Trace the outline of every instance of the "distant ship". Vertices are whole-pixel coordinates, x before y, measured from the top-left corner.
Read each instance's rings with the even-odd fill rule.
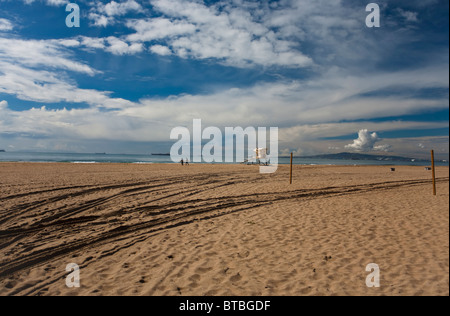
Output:
[[[170,153],[152,153],[152,156],[170,156]]]

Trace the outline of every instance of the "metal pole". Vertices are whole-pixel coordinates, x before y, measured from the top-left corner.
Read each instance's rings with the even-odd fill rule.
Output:
[[[290,168],[290,184],[292,184],[293,180],[293,153],[291,153]]]
[[[432,170],[433,184],[433,195],[435,196],[437,195],[436,184],[436,176],[435,169],[434,154],[434,150],[432,150],[431,153]]]

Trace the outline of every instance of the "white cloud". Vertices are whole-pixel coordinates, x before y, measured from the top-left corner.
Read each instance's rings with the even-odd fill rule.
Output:
[[[106,4],[98,3],[98,10],[103,13],[104,13],[109,16],[117,16],[124,15],[131,11],[142,12],[143,10],[142,6],[140,4],[133,0],[128,0],[124,2],[119,2],[112,1]]]
[[[291,0],[269,3],[265,1],[221,1],[213,4],[195,0],[152,0],[141,3],[135,0],[109,1],[90,0],[88,16],[94,25],[103,27],[117,23],[123,23],[136,32],[120,39],[128,44],[149,42],[149,48],[158,45],[167,47],[172,54],[180,57],[204,60],[214,59],[221,63],[237,67],[262,66],[275,66],[299,68],[333,64],[354,67],[367,64],[367,60],[371,60],[375,64],[383,55],[384,45],[375,42],[371,35],[361,31],[364,15],[357,7],[346,5],[341,1],[325,1]],[[385,42],[401,44],[404,36],[394,32],[385,35]],[[417,20],[417,12],[398,9],[398,14],[409,21]],[[47,0],[48,3],[59,4],[66,2],[62,0]],[[111,51],[123,53],[123,49],[111,49]],[[134,51],[140,52],[139,46],[133,46]],[[148,18],[150,12],[158,17]],[[128,14],[134,14],[134,18],[130,20]],[[151,4],[151,10],[146,6]],[[418,2],[413,5],[422,5]],[[307,46],[308,52],[303,48]],[[131,53],[132,49],[126,52]]]
[[[382,144],[384,145],[380,145],[374,146],[373,150],[376,151],[380,151],[387,152],[391,151],[392,146],[387,144]]]
[[[294,144],[317,139],[332,138],[345,136],[351,134],[356,130],[361,130],[365,129],[370,130],[377,130],[385,132],[388,132],[404,130],[421,130],[441,128],[448,128],[449,124],[448,121],[436,122],[399,121],[394,121],[375,122],[364,121],[356,122],[327,123],[311,124],[301,124],[293,126],[281,128],[279,134],[280,141]],[[343,147],[347,144],[340,144],[335,146]]]
[[[362,152],[377,151],[388,151],[392,147],[386,144],[382,145],[377,145],[375,144],[381,140],[377,134],[378,133],[371,133],[366,129],[361,129],[358,134],[358,139],[354,140],[353,143],[345,146],[346,149],[349,149]]]
[[[2,18],[0,18],[0,32],[3,31],[9,31],[13,29],[13,25],[9,20]]]
[[[205,95],[183,95],[162,99],[144,99],[137,103],[110,97],[110,92],[85,89],[79,89],[75,83],[67,78],[66,70],[94,76],[98,71],[78,61],[72,60],[73,56],[69,49],[101,49],[116,54],[134,54],[144,50],[143,44],[138,42],[129,43],[116,37],[94,38],[80,36],[72,39],[39,41],[0,38],[0,92],[16,96],[23,100],[54,103],[60,102],[75,103],[86,103],[94,107],[101,107],[121,109],[118,115],[123,117],[140,118],[150,121],[160,121],[169,124],[189,124],[193,117],[199,117],[209,124],[217,126],[277,126],[281,128],[300,124],[321,124],[343,120],[359,120],[406,115],[415,113],[420,110],[442,109],[448,107],[448,101],[444,99],[418,99],[414,97],[377,96],[372,98],[363,95],[369,92],[403,86],[412,89],[448,87],[448,68],[442,66],[422,68],[410,71],[356,75],[351,76],[341,69],[331,69],[320,77],[306,81],[282,81],[256,84],[247,88],[232,88]],[[149,48],[154,53],[162,55],[170,53],[170,48],[162,45],[154,45]]]
[[[129,43],[117,37],[111,36],[104,38],[99,38],[80,36],[75,38],[60,40],[55,40],[54,42],[67,47],[77,47],[87,49],[89,50],[94,49],[100,49],[115,55],[133,55],[144,51],[144,45],[141,43]]]
[[[91,12],[90,14],[89,12],[89,19],[93,21],[93,24],[94,26],[105,27],[112,23],[113,21],[113,19],[106,16]]]
[[[69,3],[69,1],[67,0],[46,0],[47,4],[55,6],[61,6]]]
[[[89,15],[88,14],[89,19],[93,21],[93,25],[98,26],[105,27],[111,24],[115,24],[116,22],[115,17],[123,16],[131,12],[140,13],[145,12],[143,8],[139,3],[134,0],[129,0],[121,2],[112,1],[106,4],[97,0],[91,8]]]
[[[219,5],[206,6],[205,4],[196,1],[166,0],[154,0],[150,2],[155,9],[162,13],[164,16],[145,20],[134,20],[128,21],[127,26],[133,29],[137,32],[129,35],[127,40],[142,42],[150,42],[163,39],[165,45],[176,55],[183,58],[204,59],[209,59],[213,58],[225,64],[240,67],[245,67],[254,65],[296,67],[307,67],[313,64],[312,59],[297,49],[298,43],[282,38],[258,20],[257,14],[250,14],[242,3],[235,2],[238,6],[227,5],[219,9]]]
[[[60,6],[65,5],[69,3],[69,0],[23,0],[23,2],[27,4],[31,4],[35,2],[36,1],[44,2],[48,5],[53,6]]]
[[[150,120],[164,120],[171,121],[177,124],[188,124],[193,117],[199,117],[209,124],[216,126],[273,126],[282,127],[306,124],[320,124],[345,120],[365,120],[414,114],[424,109],[433,110],[448,108],[448,101],[444,99],[427,99],[403,96],[399,97],[378,95],[370,97],[364,95],[369,92],[387,89],[400,83],[410,89],[420,89],[424,87],[447,87],[448,75],[448,69],[441,67],[438,69],[419,69],[411,72],[383,73],[373,74],[369,79],[367,75],[355,76],[344,76],[341,71],[326,73],[321,77],[307,81],[282,81],[256,84],[252,87],[240,88],[232,88],[205,95],[180,95],[161,100],[144,99],[133,108],[129,108],[125,111],[126,115],[146,118]]]
[[[8,106],[8,102],[3,100],[4,101],[0,101],[0,110],[2,109],[6,109]]]
[[[66,143],[86,144],[87,140],[117,141],[132,142],[148,142],[159,141],[170,142],[169,137],[171,128],[178,126],[178,122],[165,118],[164,112],[158,113],[153,120],[146,117],[129,116],[124,110],[103,111],[99,108],[53,110],[43,107],[22,111],[9,110],[7,101],[1,101],[0,106],[0,139],[7,134],[9,139],[13,138],[18,139],[32,135],[34,141],[39,140],[43,148],[54,148],[51,146],[59,139],[64,139]],[[428,123],[420,122],[396,122],[392,121],[377,123],[370,122],[309,125],[280,129],[280,151],[286,153],[293,151],[298,155],[306,155],[326,152],[329,147],[344,148],[345,142],[317,141],[317,138],[341,135],[345,135],[354,130],[356,126],[366,124],[374,129],[387,130],[426,128],[442,126],[445,124]],[[419,141],[437,149],[446,146],[448,154],[448,138],[412,139],[390,139],[389,143],[397,150],[408,150],[413,152]],[[19,141],[14,143],[18,149],[22,149],[23,143]],[[183,122],[190,128],[192,120]],[[242,128],[252,124],[243,122]],[[202,121],[204,128],[211,125]],[[374,144],[374,148],[379,150],[384,149]]]
[[[105,49],[106,47],[104,38],[84,37],[79,37],[80,44],[88,48],[99,49]]]
[[[129,44],[115,37],[110,36],[105,40],[110,44],[106,47],[106,51],[108,51],[116,55],[124,55],[129,54],[131,55],[142,52],[144,48],[143,44],[139,43],[135,43]]]
[[[154,46],[150,47],[150,51],[156,54],[163,56],[167,56],[172,54],[171,50],[168,47],[160,45],[152,45]]]
[[[98,108],[78,109],[66,109],[52,110],[45,107],[35,108],[23,111],[14,111],[2,106],[0,109],[0,137],[5,134],[19,138],[23,135],[34,135],[34,139],[39,139],[50,142],[62,138],[73,141],[100,140],[123,141],[151,141],[157,139],[165,139],[166,130],[165,126],[156,122],[150,126],[147,121],[137,118],[125,118],[121,116],[115,111],[104,111]]]
[[[418,22],[418,13],[416,12],[409,11],[398,8],[397,10],[400,15],[401,16],[408,22]]]
[[[182,21],[172,21],[168,19],[164,18],[152,18],[154,19],[140,20],[131,20],[127,22],[127,26],[137,31],[137,32],[128,36],[128,40],[133,41],[139,41],[143,42],[156,40],[159,39],[164,39],[168,37],[174,37],[182,35],[191,34],[195,32],[197,28],[193,24]]]
[[[13,95],[22,100],[50,103],[86,103],[94,107],[117,108],[125,108],[131,106],[132,102],[116,98],[109,98],[110,92],[90,89],[79,89],[73,81],[67,78],[67,71],[75,72],[91,76],[96,75],[98,71],[80,62],[72,60],[73,56],[65,47],[78,47],[79,40],[46,40],[38,41],[0,38],[0,93]],[[140,48],[123,44],[113,38],[108,38],[109,48],[117,54],[125,53],[129,50],[136,50]]]
[[[95,70],[83,63],[72,60],[69,52],[65,51],[63,46],[52,40],[24,40],[16,39],[0,38],[0,61],[9,62],[16,64],[18,63],[28,67],[40,67],[57,68],[93,75],[95,74]],[[0,67],[0,74],[2,70]]]
[[[10,64],[0,61],[0,93],[15,95],[18,99],[44,103],[87,103],[94,107],[125,108],[132,105],[132,102],[121,99],[113,99],[109,97],[110,92],[105,92],[87,89],[80,89],[75,85],[65,80],[64,76],[60,76],[56,73],[48,71],[30,69],[17,65]]]
[[[80,42],[78,40],[72,39],[65,39],[57,41],[60,44],[66,47],[78,47],[80,46]]]

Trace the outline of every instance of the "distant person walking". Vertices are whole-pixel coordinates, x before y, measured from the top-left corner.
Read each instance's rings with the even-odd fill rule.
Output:
[[[184,160],[182,158],[180,162],[183,167],[184,165]]]

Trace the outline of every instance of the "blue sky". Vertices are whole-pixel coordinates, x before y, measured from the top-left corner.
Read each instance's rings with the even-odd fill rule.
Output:
[[[447,0],[378,1],[381,11],[381,28],[367,28],[365,7],[372,1],[308,0],[255,1],[241,0],[210,1],[190,0],[73,0],[81,9],[81,28],[69,28],[65,25],[67,0],[0,0],[0,148],[11,150],[129,153],[169,152],[171,144],[170,130],[178,126],[192,126],[192,120],[200,118],[205,126],[279,127],[281,155],[293,151],[300,156],[344,151],[379,152],[427,157],[430,149],[435,149],[439,157],[448,158],[449,120],[449,4]]]

